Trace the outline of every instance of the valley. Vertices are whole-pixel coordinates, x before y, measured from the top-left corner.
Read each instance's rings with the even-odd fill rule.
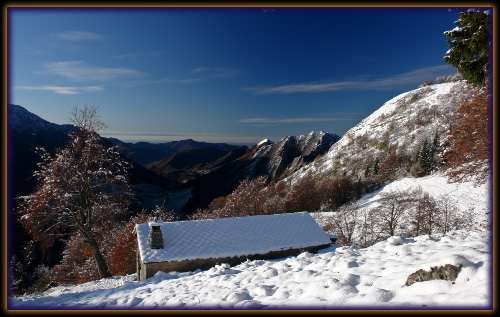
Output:
[[[417,236],[423,232],[441,232],[443,223],[441,216],[445,204],[448,220],[444,221],[445,230],[463,230],[467,228],[480,232],[490,227],[487,203],[489,188],[483,184],[476,188],[472,183],[447,184],[444,163],[454,120],[451,115],[457,107],[469,94],[463,81],[452,79],[447,82],[422,87],[397,96],[385,103],[376,111],[340,137],[334,133],[315,131],[300,136],[289,136],[273,141],[266,139],[256,144],[238,146],[189,140],[159,144],[143,142],[132,144],[117,140],[101,139],[107,147],[118,146],[124,159],[132,164],[129,174],[133,198],[132,217],[147,219],[173,213],[176,219],[184,221],[302,211],[309,210],[326,233],[339,235],[339,245],[366,248],[389,238],[383,223],[380,218],[387,206],[393,194],[397,193],[411,203],[401,221],[391,224],[391,230],[401,236]],[[35,145],[45,147],[50,153],[64,145],[64,141],[70,127],[51,124],[19,106],[11,105],[14,168],[16,172],[14,193],[16,197],[29,193],[34,187],[27,181],[36,167],[33,150]],[[423,202],[433,205],[436,220],[425,229],[414,229],[415,212]],[[31,262],[54,267],[60,261],[62,244],[58,244],[44,250],[44,254],[33,253]],[[432,170],[425,172],[422,168],[425,144],[433,144]],[[14,228],[15,243],[20,248],[30,240],[17,224]],[[130,259],[130,271],[136,265]]]

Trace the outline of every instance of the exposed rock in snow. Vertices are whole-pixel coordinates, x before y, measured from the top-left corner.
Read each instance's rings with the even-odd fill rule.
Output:
[[[417,282],[420,282],[434,280],[442,280],[455,281],[462,266],[460,264],[456,266],[449,264],[445,264],[447,265],[436,267],[432,267],[430,271],[426,271],[421,269],[413,273],[409,276],[405,285],[409,286]]]

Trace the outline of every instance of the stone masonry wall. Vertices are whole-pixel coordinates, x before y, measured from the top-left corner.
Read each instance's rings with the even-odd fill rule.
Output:
[[[246,261],[247,260],[262,260],[283,258],[289,256],[295,256],[306,251],[313,253],[315,253],[319,250],[330,246],[330,244],[325,244],[323,245],[315,246],[304,248],[283,250],[281,251],[274,251],[264,254],[258,254],[242,256],[202,259],[175,261],[147,263],[140,263],[137,272],[137,280],[144,280],[153,276],[157,271],[169,272],[173,271],[182,272],[193,271],[197,269],[206,270],[218,264],[226,263],[233,266]]]

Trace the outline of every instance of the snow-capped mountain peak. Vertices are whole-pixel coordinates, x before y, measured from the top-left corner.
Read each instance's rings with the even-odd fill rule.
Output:
[[[261,141],[256,145],[259,147],[263,145],[269,145],[275,143],[273,142],[269,139],[265,139]]]

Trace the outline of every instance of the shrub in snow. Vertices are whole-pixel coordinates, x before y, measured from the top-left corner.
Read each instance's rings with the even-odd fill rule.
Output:
[[[457,71],[457,73],[453,75],[454,74],[440,76],[435,79],[436,83],[440,84],[442,83],[446,83],[458,81],[463,80],[462,76]]]
[[[429,81],[426,81],[420,85],[419,86],[418,88],[429,86],[433,84],[433,81],[431,80],[427,80]]]
[[[371,212],[372,217],[374,218],[372,224],[375,227],[371,229],[377,236],[379,241],[388,237],[393,236],[402,231],[406,231],[405,223],[408,218],[409,213],[408,212],[413,204],[414,200],[412,192],[395,191],[381,193],[380,206]]]
[[[334,232],[338,236],[337,243],[341,245],[352,245],[355,231],[359,225],[358,216],[358,212],[359,206],[356,202],[351,204],[342,206],[335,213],[326,223],[324,227],[328,233],[328,231]]]

